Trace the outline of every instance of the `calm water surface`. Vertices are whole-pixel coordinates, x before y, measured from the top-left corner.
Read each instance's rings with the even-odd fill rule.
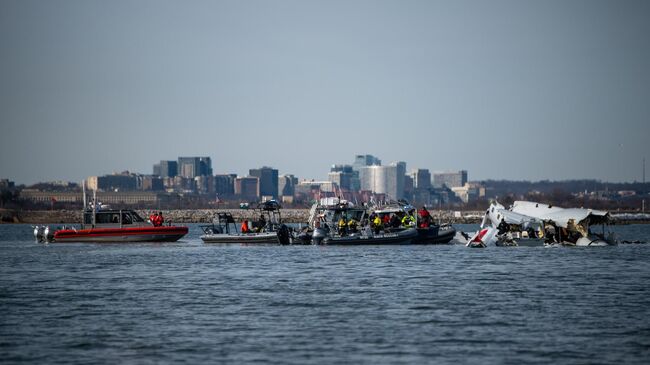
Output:
[[[29,225],[0,225],[0,358],[2,363],[193,363],[206,362],[304,364],[349,363],[494,363],[647,364],[650,359],[650,244],[584,248],[505,248],[469,249],[460,245],[426,246],[353,247],[208,246],[200,242],[198,226],[192,225],[188,236],[175,244],[34,244]],[[621,239],[650,241],[650,226],[615,226]]]

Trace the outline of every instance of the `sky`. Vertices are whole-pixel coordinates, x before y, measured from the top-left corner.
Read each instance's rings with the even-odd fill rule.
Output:
[[[23,184],[56,180],[81,181],[84,177],[126,170],[150,174],[154,163],[183,156],[211,156],[215,173],[248,174],[248,169],[268,165],[300,178],[325,179],[332,163],[352,163],[356,154],[374,154],[384,162],[407,161],[407,170],[424,167],[434,171],[467,169],[470,179],[557,180],[591,178],[612,182],[642,180],[642,158],[650,158],[650,1],[455,1],[162,1],[59,1],[0,0],[0,176]]]

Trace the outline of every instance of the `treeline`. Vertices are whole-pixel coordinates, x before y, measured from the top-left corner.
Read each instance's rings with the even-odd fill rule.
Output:
[[[490,201],[495,199],[507,207],[517,200],[526,200],[567,207],[577,207],[615,211],[639,211],[643,209],[645,200],[645,204],[650,204],[650,183],[635,182],[631,183],[612,183],[595,180],[539,181],[535,182],[525,181],[490,180],[480,182],[486,187],[486,196],[466,204],[463,208],[469,210],[479,210],[484,209],[488,206]],[[629,195],[619,195],[619,191],[635,192]],[[597,191],[597,194],[590,194]]]
[[[492,180],[485,180],[480,182],[486,187],[486,192],[489,197],[504,196],[511,194],[516,194],[520,195],[535,191],[546,194],[552,193],[555,191],[562,191],[568,193],[578,193],[586,191],[590,192],[597,191],[635,191],[637,195],[647,195],[650,191],[650,183],[635,182],[627,183],[618,183],[604,182],[597,180],[573,180],[557,181],[543,180],[534,182],[528,181]]]

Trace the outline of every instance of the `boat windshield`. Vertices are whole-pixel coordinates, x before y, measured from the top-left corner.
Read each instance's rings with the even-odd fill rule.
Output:
[[[135,211],[130,211],[131,216],[134,222],[144,222],[144,219],[138,215]]]

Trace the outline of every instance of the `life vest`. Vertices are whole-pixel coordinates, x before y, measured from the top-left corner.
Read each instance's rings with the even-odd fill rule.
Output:
[[[243,221],[241,227],[241,232],[244,233],[249,233],[249,229],[248,226],[247,221]]]
[[[413,219],[411,216],[407,214],[402,219],[402,225],[405,226],[409,226]]]

